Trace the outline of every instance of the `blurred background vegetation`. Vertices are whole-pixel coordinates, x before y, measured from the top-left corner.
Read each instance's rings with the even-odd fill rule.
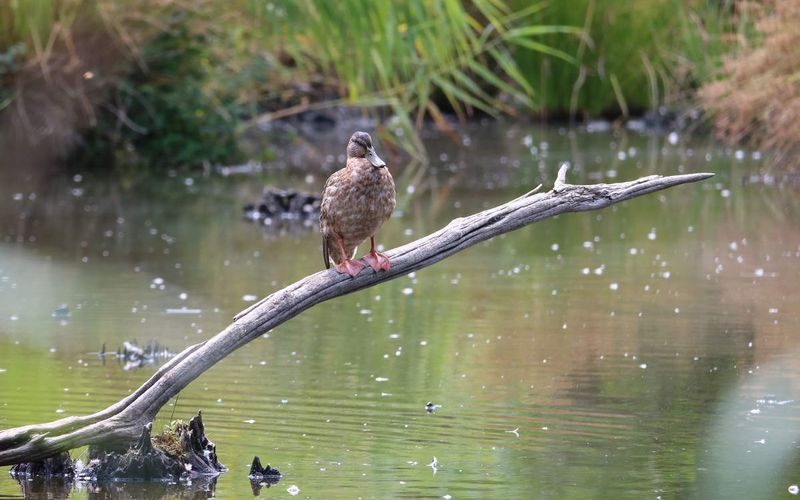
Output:
[[[800,54],[800,8],[795,0],[734,1],[730,0],[577,0],[535,3],[521,0],[406,0],[398,2],[362,0],[232,0],[224,3],[207,0],[10,0],[0,3],[0,144],[5,162],[33,164],[36,158],[64,158],[72,168],[182,168],[244,161],[236,139],[248,125],[341,106],[360,108],[389,124],[381,138],[424,161],[425,152],[416,132],[428,120],[446,131],[457,121],[479,116],[582,122],[600,117],[620,123],[631,117],[684,113],[699,106],[712,113],[720,138],[784,152],[800,138],[796,119],[789,128],[783,102],[789,95],[793,108],[800,105],[798,65]],[[767,105],[785,113],[764,112]]]

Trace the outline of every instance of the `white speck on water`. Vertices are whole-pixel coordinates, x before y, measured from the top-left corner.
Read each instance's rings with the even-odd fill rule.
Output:
[[[733,241],[734,242],[730,242],[729,245],[730,250],[735,251],[738,249],[738,245],[737,242]]]
[[[192,309],[184,307],[179,308],[167,308],[165,312],[168,314],[201,314],[203,310],[199,309]]]
[[[152,280],[152,283],[157,286],[164,284],[164,279],[160,277],[157,277]]]
[[[638,249],[634,248],[631,248],[629,251],[630,255],[637,255],[638,253]]]
[[[779,309],[777,308],[769,308],[768,310],[769,314],[777,314],[779,311]]]
[[[184,179],[184,184],[187,186],[192,186],[194,183],[194,179],[188,177]]]
[[[594,246],[593,242],[591,241],[585,241],[582,246],[586,249],[592,249]]]
[[[649,366],[645,363],[641,363],[639,366],[640,369],[647,369],[647,366]]]
[[[372,311],[369,309],[362,309],[358,312],[362,315],[368,315],[372,314]]]
[[[567,323],[563,323],[562,326],[562,330],[566,330],[567,328]]]
[[[267,361],[263,360],[258,363],[263,366],[266,365],[267,365]]]
[[[301,491],[299,487],[293,484],[288,489],[287,487],[287,491],[290,495],[295,496],[301,492],[299,491]]]
[[[389,378],[385,377],[377,377],[376,376],[375,381],[380,382],[385,382],[389,380]]]
[[[415,186],[413,185],[408,185],[406,189],[407,193],[409,194],[413,194],[415,191]]]
[[[403,293],[405,295],[410,295],[413,293],[413,289],[409,287],[405,288],[400,292]]]
[[[603,274],[604,268],[606,266],[602,265],[597,268],[594,269],[594,274],[599,276]]]
[[[250,424],[254,424],[256,421],[253,419],[246,419],[248,420],[243,420],[243,423]]]
[[[19,318],[19,316],[15,315],[11,315],[9,318],[10,321],[17,321]]]
[[[427,346],[428,342],[425,340],[421,340],[419,343],[419,345],[423,346]]]
[[[184,292],[183,292],[179,294],[179,299],[182,300],[187,300],[188,296],[188,294]]]
[[[761,410],[757,408],[750,410],[749,414],[757,415],[761,413]]]
[[[404,235],[407,236],[412,236],[413,234],[413,230],[410,228],[406,228],[404,231]]]
[[[8,370],[4,368],[0,368],[0,374],[8,372],[6,371]]]
[[[246,294],[242,296],[242,300],[247,302],[251,302],[256,300],[258,296],[250,294]]]
[[[674,310],[675,315],[676,314],[679,314],[680,312],[680,308],[676,307]]]
[[[551,292],[551,295],[554,296],[558,295],[558,291],[557,289],[553,289]]]
[[[549,430],[549,427],[548,426],[544,426],[540,428],[542,429],[541,430],[545,431]]]
[[[223,402],[222,398],[218,398],[217,401],[218,404],[221,404]]]
[[[656,238],[656,230],[655,228],[651,228],[651,229],[647,236],[649,240],[655,240]]]
[[[287,399],[281,399],[280,403],[283,404],[288,404],[289,400]]]
[[[723,198],[727,198],[730,197],[730,190],[726,189],[723,189],[720,193],[720,194]]]
[[[619,289],[619,287],[618,283],[614,282],[609,285],[609,287],[611,290],[615,290],[615,291]]]
[[[517,437],[519,437],[519,427],[516,427],[515,429],[503,431],[506,433],[514,434]]]
[[[671,145],[675,145],[678,143],[679,139],[677,132],[673,131],[669,133],[668,137],[668,141]]]
[[[66,411],[62,409],[58,409],[54,411],[56,412],[54,413],[60,414],[65,412]]]
[[[790,494],[794,495],[798,495],[800,492],[800,488],[797,484],[793,484],[789,486],[787,490]]]
[[[672,274],[668,271],[665,271],[661,273],[661,276],[665,279],[669,279],[671,275]]]
[[[56,348],[55,347],[51,347],[49,350],[50,353],[54,353],[56,352]]]
[[[766,444],[766,441],[763,437],[762,439],[756,440],[753,442],[756,444]]]
[[[558,251],[559,247],[559,244],[557,243],[553,243],[550,248],[551,248],[552,251]]]
[[[590,274],[590,268],[586,267],[584,267],[581,272],[582,272],[582,274],[586,275]]]
[[[754,275],[757,277],[763,277],[764,275],[764,269],[762,268],[757,268],[756,270],[755,268]]]
[[[734,155],[737,160],[743,160],[745,156],[745,154],[743,150],[736,150]]]
[[[452,496],[448,494],[444,494],[442,498],[445,500],[451,500],[452,498]]]
[[[15,193],[12,195],[12,199],[15,201],[19,201],[23,200],[24,197],[22,193]]]

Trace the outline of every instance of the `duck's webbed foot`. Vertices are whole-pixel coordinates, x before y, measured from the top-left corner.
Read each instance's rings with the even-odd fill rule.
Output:
[[[335,265],[335,269],[340,273],[344,274],[348,274],[354,277],[363,269],[367,266],[358,260],[346,259],[340,263]]]
[[[364,260],[377,272],[381,270],[388,271],[390,268],[390,263],[389,259],[385,254],[379,253],[375,250],[371,250],[366,256],[365,254]]]

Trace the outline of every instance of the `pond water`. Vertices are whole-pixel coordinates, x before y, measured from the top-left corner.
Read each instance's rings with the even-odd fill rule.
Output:
[[[550,188],[560,161],[572,162],[569,183],[616,182],[656,173],[715,171],[716,178],[638,198],[600,211],[562,215],[476,246],[417,273],[316,306],[231,355],[194,382],[160,413],[154,428],[202,409],[207,430],[229,472],[210,485],[119,485],[98,488],[104,497],[202,497],[206,487],[223,499],[254,496],[247,474],[254,455],[282,471],[283,480],[258,495],[279,498],[536,498],[780,497],[800,482],[800,203],[796,187],[747,181],[761,167],[759,154],[723,149],[709,140],[608,131],[594,133],[513,124],[473,126],[461,132],[462,145],[432,133],[425,137],[433,163],[428,169],[390,164],[399,189],[398,211],[377,237],[388,248],[416,239],[461,216],[504,202],[541,183]],[[115,402],[140,385],[156,366],[134,367],[96,354],[104,347],[113,352],[126,341],[155,342],[175,352],[217,333],[250,302],[322,268],[320,238],[314,227],[285,223],[266,227],[243,220],[241,206],[257,199],[264,184],[319,192],[349,133],[323,136],[315,147],[334,153],[324,168],[279,168],[228,177],[178,174],[155,179],[130,171],[123,178],[59,177],[5,171],[0,186],[0,429],[93,412]],[[20,486],[1,468],[0,497],[21,495]],[[50,494],[86,499],[97,489],[81,485]],[[426,402],[442,406],[427,413]]]

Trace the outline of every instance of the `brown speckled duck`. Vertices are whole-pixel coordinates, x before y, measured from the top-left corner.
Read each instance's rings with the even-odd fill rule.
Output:
[[[353,260],[357,246],[369,236],[372,249],[363,259],[376,271],[390,269],[390,263],[387,256],[376,251],[375,244],[375,233],[391,215],[396,203],[394,181],[385,164],[375,152],[370,135],[360,131],[353,134],[347,145],[347,161],[345,167],[333,173],[327,180],[323,190],[320,212],[320,228],[323,238],[323,258],[327,269],[333,263],[338,272],[356,276],[366,265],[359,260]]]

